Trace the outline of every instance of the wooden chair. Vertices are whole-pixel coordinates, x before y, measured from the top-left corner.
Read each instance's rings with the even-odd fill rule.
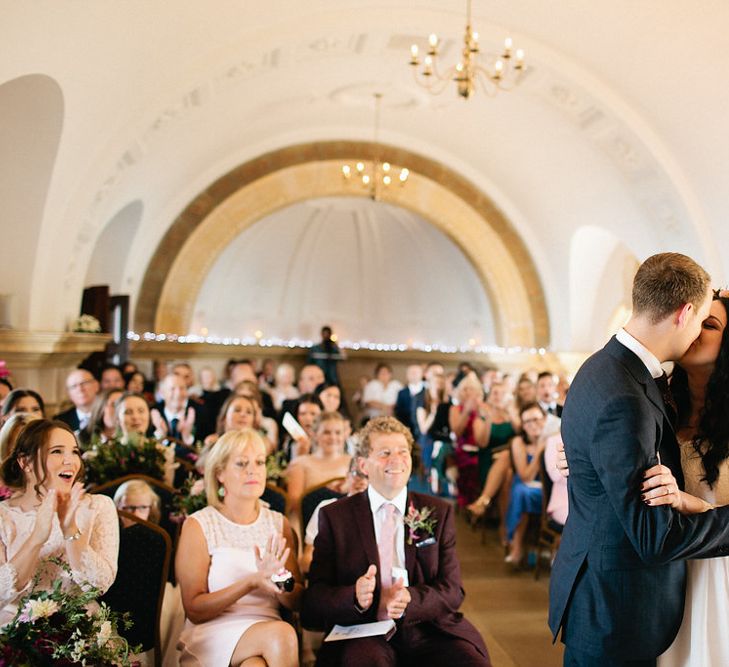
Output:
[[[166,531],[155,524],[141,519],[130,513],[118,510],[119,516],[133,521],[135,525],[121,529],[117,576],[111,587],[101,598],[110,608],[121,613],[128,612],[135,624],[128,630],[119,627],[120,634],[125,637],[131,646],[141,645],[142,653],[154,648],[154,667],[160,667],[162,663],[160,620],[172,549],[171,541]]]
[[[312,487],[304,491],[301,502],[302,524],[302,532],[305,532],[307,526],[316,508],[322,501],[334,498],[335,499],[341,498],[344,494],[329,488],[332,484],[345,481],[345,477],[335,477]]]
[[[542,509],[536,547],[536,559],[534,575],[536,581],[539,579],[543,551],[548,551],[551,564],[559,547],[563,526],[557,522],[551,519],[547,512],[547,509],[552,490],[553,483],[546,470],[545,464],[544,453],[541,454],[540,461],[540,476],[542,483]]]

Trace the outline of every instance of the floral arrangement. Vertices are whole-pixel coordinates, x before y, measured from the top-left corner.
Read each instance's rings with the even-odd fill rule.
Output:
[[[438,520],[433,516],[434,508],[429,506],[417,510],[412,502],[410,502],[407,513],[403,520],[409,530],[408,537],[408,544],[412,544],[414,540],[433,536],[434,530]],[[419,535],[418,531],[423,531]]]
[[[287,465],[287,461],[285,451],[279,450],[269,455],[266,460],[266,480],[275,483],[280,483],[285,477]]]
[[[7,367],[6,361],[0,359],[0,378],[6,378],[10,376],[10,372],[8,368]]]
[[[89,447],[82,455],[86,468],[86,482],[90,485],[99,485],[126,475],[134,473],[147,475],[155,479],[164,480],[166,458],[165,454],[166,448],[153,438],[149,438],[142,436],[134,435],[127,438],[116,437],[105,442],[97,438],[93,439]]]
[[[18,602],[18,611],[12,621],[0,630],[0,667],[42,667],[79,665],[118,666],[126,667],[133,665],[129,655],[140,648],[130,648],[126,640],[118,635],[120,625],[127,629],[132,625],[127,613],[123,615],[109,609],[103,602],[97,606],[94,601],[100,594],[99,590],[87,584],[65,588],[62,580],[56,578],[50,590],[38,588],[40,572],[32,580],[30,592]],[[69,566],[58,559],[49,559],[69,573]]]
[[[72,327],[73,332],[82,333],[101,333],[101,325],[98,319],[91,315],[83,314],[74,321]]]
[[[177,495],[174,500],[175,513],[171,515],[171,519],[181,522],[189,515],[207,506],[207,498],[203,479],[190,474]]]

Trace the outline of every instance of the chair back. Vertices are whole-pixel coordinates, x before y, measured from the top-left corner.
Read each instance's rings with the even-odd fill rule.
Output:
[[[288,496],[284,490],[272,484],[266,484],[266,487],[261,497],[261,499],[267,503],[271,509],[280,513],[286,515],[288,507]]]
[[[307,526],[316,508],[322,501],[332,499],[337,499],[346,495],[328,487],[335,482],[342,482],[345,478],[341,477],[333,478],[306,490],[303,495],[301,503],[302,519],[302,533],[305,532]]]
[[[118,510],[119,516],[130,519],[134,522],[132,526],[121,529],[117,576],[109,590],[100,598],[112,609],[121,613],[129,612],[134,624],[130,629],[119,628],[119,632],[132,646],[141,645],[141,651],[155,650],[155,666],[161,665],[160,617],[171,555],[171,541],[166,531],[154,524],[143,520],[130,513]]]

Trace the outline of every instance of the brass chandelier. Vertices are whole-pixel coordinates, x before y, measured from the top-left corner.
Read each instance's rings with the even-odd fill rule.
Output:
[[[493,96],[500,91],[510,90],[518,84],[525,67],[523,49],[515,49],[511,37],[505,38],[503,50],[500,54],[486,54],[481,51],[478,33],[473,31],[471,16],[471,0],[467,0],[467,19],[460,62],[442,72],[438,70],[440,40],[435,33],[429,36],[426,54],[422,61],[423,69],[417,70],[421,62],[418,45],[412,44],[409,64],[412,66],[416,82],[434,94],[439,94],[444,91],[450,80],[456,83],[457,93],[465,99],[469,99],[478,87],[488,94]]]
[[[368,196],[375,201],[379,200],[381,192],[384,188],[389,188],[397,185],[401,187],[405,185],[410,173],[407,168],[400,168],[380,159],[382,151],[379,141],[379,130],[382,93],[375,93],[374,156],[370,161],[363,160],[357,161],[354,165],[346,164],[342,166],[342,176],[347,183],[358,185],[367,192]]]

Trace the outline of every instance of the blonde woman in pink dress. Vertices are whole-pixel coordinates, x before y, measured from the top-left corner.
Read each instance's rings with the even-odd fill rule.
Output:
[[[298,644],[294,627],[281,620],[280,607],[297,610],[303,590],[297,564],[291,527],[284,516],[265,507],[260,501],[266,482],[266,447],[260,435],[251,429],[225,432],[208,455],[205,467],[205,484],[208,506],[190,516],[184,524],[177,553],[176,570],[187,620],[180,639],[181,665],[207,667],[246,666],[293,667],[298,665]],[[285,569],[292,573],[296,583],[290,593],[280,590],[271,578]]]

